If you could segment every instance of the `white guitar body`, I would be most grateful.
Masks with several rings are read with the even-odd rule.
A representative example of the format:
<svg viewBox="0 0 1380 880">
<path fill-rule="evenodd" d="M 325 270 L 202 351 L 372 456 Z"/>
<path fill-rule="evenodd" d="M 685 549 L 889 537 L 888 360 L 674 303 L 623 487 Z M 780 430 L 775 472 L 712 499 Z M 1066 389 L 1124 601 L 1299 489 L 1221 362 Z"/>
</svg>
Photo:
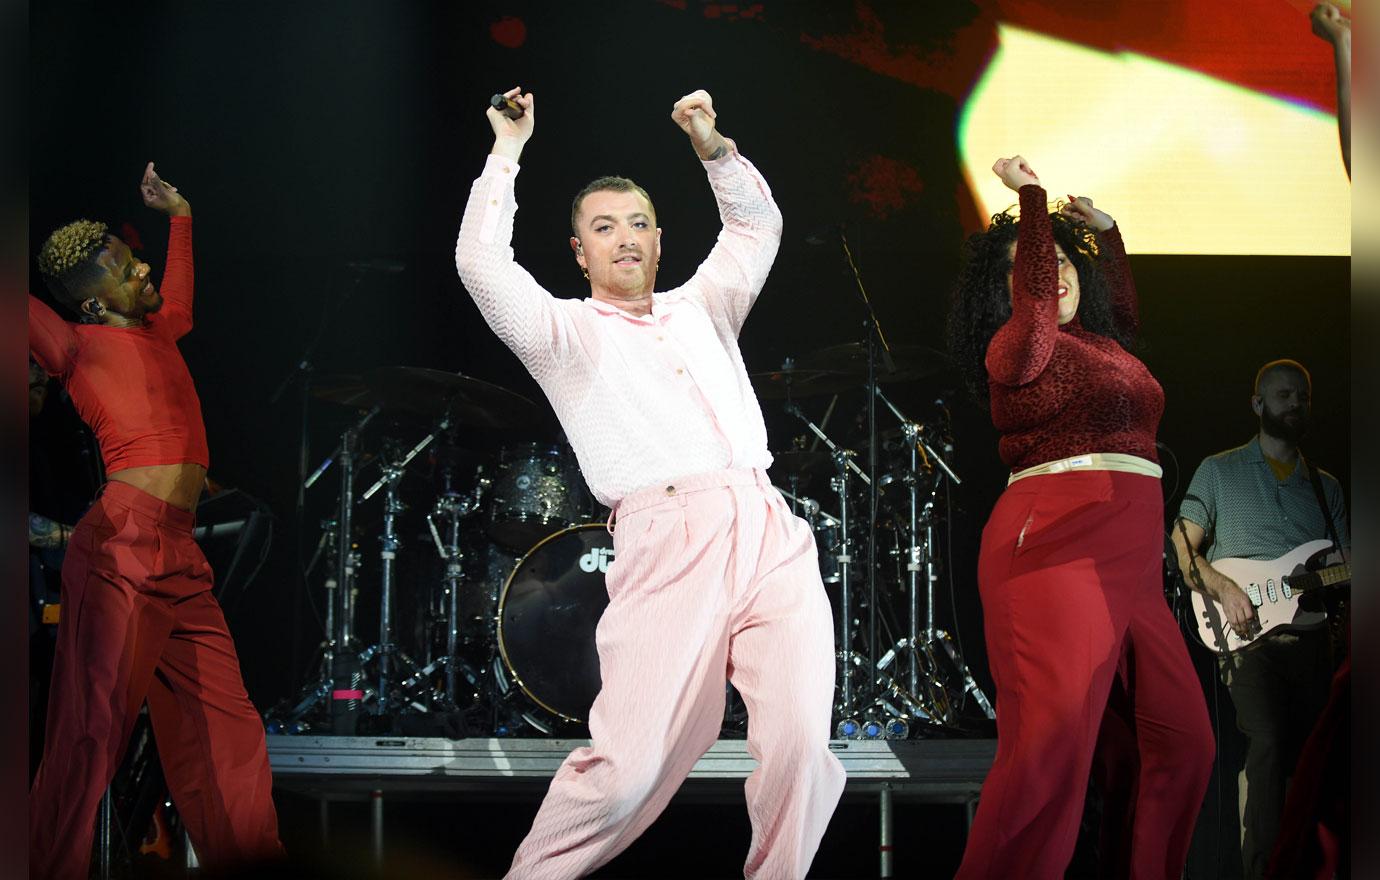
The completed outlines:
<svg viewBox="0 0 1380 880">
<path fill-rule="evenodd" d="M 1233 580 L 1247 594 L 1256 610 L 1258 627 L 1253 637 L 1243 640 L 1227 624 L 1220 604 L 1195 590 L 1190 594 L 1199 636 L 1204 645 L 1215 651 L 1227 653 L 1250 647 L 1266 636 L 1277 632 L 1315 629 L 1324 625 L 1327 619 L 1326 612 L 1305 610 L 1299 607 L 1299 597 L 1306 590 L 1350 582 L 1349 564 L 1331 566 L 1316 572 L 1309 572 L 1306 566 L 1312 559 L 1333 546 L 1329 540 L 1320 539 L 1309 542 L 1274 560 L 1220 559 L 1211 563 L 1214 569 Z"/>
</svg>

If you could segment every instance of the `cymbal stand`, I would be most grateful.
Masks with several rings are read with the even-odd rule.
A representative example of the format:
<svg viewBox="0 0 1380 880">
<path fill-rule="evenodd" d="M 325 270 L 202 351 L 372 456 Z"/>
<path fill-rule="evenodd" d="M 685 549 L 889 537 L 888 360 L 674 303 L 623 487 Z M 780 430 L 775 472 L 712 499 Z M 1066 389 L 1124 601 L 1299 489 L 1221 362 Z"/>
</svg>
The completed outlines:
<svg viewBox="0 0 1380 880">
<path fill-rule="evenodd" d="M 878 482 L 876 478 L 876 401 L 869 392 L 867 402 L 868 540 L 867 549 L 868 637 L 868 658 L 875 667 L 878 660 L 878 638 L 876 634 L 878 599 L 876 592 L 876 511 L 878 507 Z M 867 317 L 863 324 L 867 329 L 867 387 L 869 391 L 875 390 L 878 379 L 878 359 L 889 375 L 896 371 L 896 362 L 891 355 L 891 346 L 874 309 L 857 262 L 843 226 L 838 225 L 839 245 L 847 262 Z"/>
<path fill-rule="evenodd" d="M 948 634 L 935 626 L 935 592 L 938 581 L 938 572 L 935 559 L 934 498 L 938 490 L 937 481 L 922 509 L 919 502 L 920 458 L 924 457 L 924 470 L 939 473 L 957 485 L 962 481 L 925 436 L 924 426 L 908 419 L 878 388 L 874 394 L 899 421 L 910 452 L 909 466 L 904 479 L 909 493 L 909 544 L 906 562 L 908 585 L 909 623 L 907 635 L 877 660 L 874 668 L 880 673 L 879 684 L 906 705 L 916 717 L 939 724 L 951 724 L 956 721 L 948 684 L 940 670 L 940 659 L 945 656 L 963 682 L 961 693 L 971 694 L 989 719 L 995 717 L 991 705 L 976 683 Z M 905 689 L 892 682 L 888 689 L 886 669 L 901 652 L 907 656 Z M 918 541 L 922 520 L 924 529 L 923 558 L 925 577 L 925 605 L 924 628 L 921 633 L 919 606 L 919 578 L 922 546 Z"/>
<path fill-rule="evenodd" d="M 907 574 L 908 628 L 906 637 L 900 644 L 914 646 L 917 642 L 920 630 L 919 587 L 918 581 L 921 564 L 921 547 L 918 541 L 919 529 L 919 489 L 921 426 L 909 420 L 876 387 L 874 396 L 883 402 L 899 420 L 909 452 L 909 463 L 902 479 L 907 488 L 909 520 L 908 527 L 909 543 L 906 549 L 905 566 Z M 908 651 L 907 684 L 911 693 L 917 693 L 919 684 L 919 659 L 915 651 Z M 934 601 L 933 577 L 928 582 L 927 596 L 926 635 L 933 635 Z M 932 532 L 927 516 L 925 555 L 929 561 L 928 572 L 933 575 L 931 546 Z M 927 469 L 933 468 L 926 460 Z"/>
<path fill-rule="evenodd" d="M 344 680 L 337 660 L 351 650 L 350 593 L 354 583 L 359 555 L 352 548 L 353 489 L 358 436 L 382 408 L 375 406 L 344 430 L 336 447 L 299 486 L 299 493 L 308 489 L 334 464 L 338 464 L 341 475 L 336 518 L 323 524 L 324 532 L 318 553 L 333 541 L 333 571 L 324 584 L 326 599 L 325 637 L 320 647 L 321 667 L 319 681 L 303 688 L 301 699 L 287 714 L 286 721 L 295 724 L 323 700 L 329 700 L 329 713 L 333 723 L 356 708 L 359 701 L 348 697 L 356 692 L 357 682 Z"/>
<path fill-rule="evenodd" d="M 440 425 L 409 451 L 402 459 L 395 462 L 385 459 L 381 467 L 382 475 L 362 496 L 362 500 L 368 500 L 382 487 L 386 487 L 383 523 L 384 533 L 381 539 L 380 604 L 380 628 L 379 642 L 374 652 L 378 659 L 378 681 L 376 695 L 375 714 L 386 715 L 389 707 L 389 680 L 397 647 L 392 640 L 392 611 L 394 568 L 397 552 L 402 544 L 396 529 L 396 516 L 407 508 L 398 496 L 398 486 L 408 464 L 434 440 L 438 432 L 448 427 L 448 419 L 443 419 Z"/>
<path fill-rule="evenodd" d="M 839 581 L 839 613 L 836 652 L 839 659 L 838 688 L 839 700 L 835 710 L 844 720 L 842 726 L 854 712 L 852 633 L 853 614 L 850 572 L 852 560 L 849 532 L 848 494 L 847 487 L 850 469 L 870 487 L 872 481 L 853 460 L 854 452 L 839 447 L 793 403 L 787 403 L 786 411 L 800 419 L 826 446 L 832 453 L 837 471 L 831 482 L 831 487 L 836 493 L 840 501 L 838 561 Z"/>
<path fill-rule="evenodd" d="M 461 664 L 468 666 L 459 656 L 459 592 L 461 588 L 464 556 L 460 543 L 460 521 L 478 509 L 483 488 L 482 482 L 470 495 L 462 495 L 453 489 L 453 468 L 448 464 L 443 470 L 443 492 L 436 502 L 433 512 L 426 516 L 429 529 L 439 555 L 446 565 L 444 579 L 446 594 L 447 622 L 445 668 L 444 678 L 446 698 L 451 709 L 459 708 L 457 675 Z M 444 543 L 434 520 L 445 517 L 447 538 Z M 466 678 L 471 681 L 477 680 L 477 673 L 472 669 L 466 668 Z"/>
<path fill-rule="evenodd" d="M 363 274 L 354 272 L 351 284 L 342 286 L 340 294 L 332 296 L 323 301 L 320 318 L 314 332 L 296 363 L 283 378 L 270 396 L 268 402 L 270 407 L 275 407 L 292 384 L 298 384 L 300 418 L 299 422 L 297 488 L 294 510 L 294 531 L 296 546 L 296 561 L 300 568 L 304 527 L 306 491 L 324 467 L 309 479 L 307 473 L 311 453 L 309 442 L 311 388 L 315 371 L 314 359 L 332 319 L 361 287 Z M 308 586 L 303 578 L 293 598 L 292 618 L 296 621 L 301 610 L 301 599 Z M 294 636 L 292 641 L 291 666 L 296 667 L 298 641 Z M 328 642 L 335 637 L 335 632 L 328 627 L 326 638 Z"/>
</svg>

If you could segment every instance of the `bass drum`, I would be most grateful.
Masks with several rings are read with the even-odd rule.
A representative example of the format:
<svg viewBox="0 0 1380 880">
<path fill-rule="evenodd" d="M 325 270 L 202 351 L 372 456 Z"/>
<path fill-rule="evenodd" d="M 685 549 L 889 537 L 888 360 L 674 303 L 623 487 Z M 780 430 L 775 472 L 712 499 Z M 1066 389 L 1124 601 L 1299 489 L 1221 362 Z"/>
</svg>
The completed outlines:
<svg viewBox="0 0 1380 880">
<path fill-rule="evenodd" d="M 500 690 L 510 692 L 514 687 L 542 709 L 568 722 L 584 723 L 601 685 L 595 637 L 596 626 L 608 602 L 604 576 L 614 558 L 612 537 L 603 524 L 587 524 L 564 529 L 543 539 L 520 559 L 504 586 L 499 598 L 497 636 L 501 662 Z"/>
</svg>

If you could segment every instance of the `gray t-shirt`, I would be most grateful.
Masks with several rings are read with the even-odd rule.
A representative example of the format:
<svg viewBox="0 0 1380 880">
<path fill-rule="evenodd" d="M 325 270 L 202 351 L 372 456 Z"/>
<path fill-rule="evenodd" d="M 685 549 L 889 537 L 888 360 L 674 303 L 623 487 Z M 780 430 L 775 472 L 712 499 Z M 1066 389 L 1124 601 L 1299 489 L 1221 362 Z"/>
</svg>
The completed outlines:
<svg viewBox="0 0 1380 880">
<path fill-rule="evenodd" d="M 1203 553 L 1209 562 L 1222 558 L 1275 559 L 1309 541 L 1328 537 L 1327 527 L 1303 459 L 1285 481 L 1279 481 L 1264 456 L 1257 436 L 1245 445 L 1207 457 L 1196 470 L 1180 508 L 1179 515 L 1205 529 L 1210 542 Z M 1350 536 L 1342 490 L 1337 479 L 1319 467 L 1318 472 L 1337 533 L 1349 553 Z"/>
</svg>

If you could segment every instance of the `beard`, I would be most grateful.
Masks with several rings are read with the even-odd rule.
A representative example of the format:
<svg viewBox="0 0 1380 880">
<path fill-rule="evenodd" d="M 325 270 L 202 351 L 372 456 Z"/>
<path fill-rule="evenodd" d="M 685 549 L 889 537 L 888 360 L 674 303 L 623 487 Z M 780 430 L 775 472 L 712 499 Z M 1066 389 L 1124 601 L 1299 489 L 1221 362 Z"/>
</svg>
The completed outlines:
<svg viewBox="0 0 1380 880">
<path fill-rule="evenodd" d="M 150 295 L 142 295 L 137 299 L 135 304 L 139 318 L 156 313 L 161 310 L 164 304 L 164 299 L 160 291 L 156 291 Z"/>
<path fill-rule="evenodd" d="M 1296 410 L 1286 415 L 1277 415 L 1265 406 L 1261 413 L 1261 429 L 1267 435 L 1292 444 L 1297 444 L 1306 436 L 1311 426 L 1311 418 L 1308 410 Z"/>
</svg>

